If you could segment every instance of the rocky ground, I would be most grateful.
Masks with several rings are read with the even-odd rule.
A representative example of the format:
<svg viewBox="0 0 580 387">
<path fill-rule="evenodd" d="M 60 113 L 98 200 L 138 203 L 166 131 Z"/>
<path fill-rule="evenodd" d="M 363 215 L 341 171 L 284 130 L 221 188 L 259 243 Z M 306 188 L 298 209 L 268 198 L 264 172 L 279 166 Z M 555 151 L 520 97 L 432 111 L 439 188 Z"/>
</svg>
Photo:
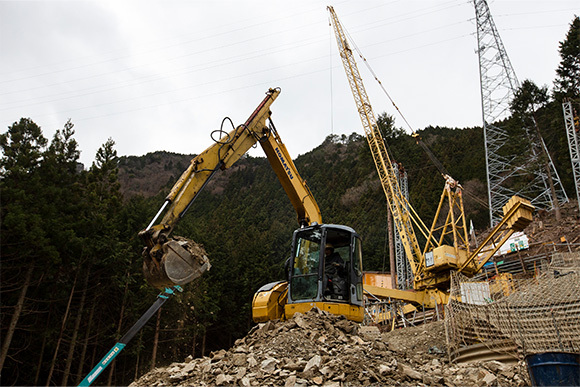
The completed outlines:
<svg viewBox="0 0 580 387">
<path fill-rule="evenodd" d="M 580 250 L 580 217 L 578 204 L 576 200 L 572 200 L 569 202 L 561 205 L 561 218 L 559 221 L 552 210 L 550 212 L 542 210 L 536 211 L 532 222 L 528 225 L 524 231 L 529 238 L 530 248 L 526 250 L 522 250 L 522 255 L 537 255 L 555 250 L 553 244 L 559 245 L 557 250 L 568 251 L 576 251 Z M 490 230 L 483 234 L 481 240 L 482 240 Z"/>
<path fill-rule="evenodd" d="M 569 202 L 561 205 L 561 220 L 557 220 L 554 211 L 549 212 L 540 210 L 536 212 L 533 222 L 525 229 L 525 233 L 529 236 L 532 243 L 539 244 L 549 245 L 553 243 L 565 243 L 570 244 L 570 250 L 577 251 L 580 240 L 580 217 L 578 204 L 576 200 L 572 200 Z"/>
<path fill-rule="evenodd" d="M 245 338 L 238 340 L 232 348 L 211 353 L 209 357 L 188 359 L 152 371 L 135 381 L 130 386 L 219 386 L 223 385 L 254 386 L 367 386 L 371 385 L 460 386 L 520 386 L 529 385 L 529 378 L 524 364 L 506 365 L 495 361 L 465 364 L 449 364 L 443 322 L 435 322 L 420 326 L 381 333 L 377 327 L 363 327 L 340 316 L 331 315 L 316 309 L 304 314 L 299 314 L 287 321 L 273 321 L 256 326 Z"/>
</svg>

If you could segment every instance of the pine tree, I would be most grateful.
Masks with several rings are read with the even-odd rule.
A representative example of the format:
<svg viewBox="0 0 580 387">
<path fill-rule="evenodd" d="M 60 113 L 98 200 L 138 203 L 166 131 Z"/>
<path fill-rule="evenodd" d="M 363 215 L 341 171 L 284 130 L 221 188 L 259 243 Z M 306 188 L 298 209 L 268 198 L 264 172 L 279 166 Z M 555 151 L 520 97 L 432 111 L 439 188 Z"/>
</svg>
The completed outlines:
<svg viewBox="0 0 580 387">
<path fill-rule="evenodd" d="M 49 262 L 57 258 L 57 253 L 50 243 L 47 231 L 43 227 L 43 217 L 39 212 L 37 197 L 44 191 L 39 172 L 42 160 L 42 155 L 47 143 L 40 127 L 29 119 L 23 118 L 9 127 L 8 131 L 0 136 L 0 146 L 2 153 L 0 160 L 0 170 L 2 174 L 0 181 L 1 219 L 2 244 L 1 253 L 2 262 L 1 281 L 3 313 L 1 315 L 3 344 L 0 355 L 0 368 L 3 385 L 14 383 L 9 378 L 19 373 L 16 369 L 4 370 L 5 362 L 11 350 L 15 354 L 24 350 L 26 339 L 13 343 L 14 333 L 18 327 L 26 301 L 27 292 L 37 277 L 36 270 L 42 267 L 41 261 Z M 10 362 L 11 367 L 19 367 L 17 358 L 11 357 L 14 361 Z"/>
<path fill-rule="evenodd" d="M 576 15 L 571 23 L 565 40 L 560 42 L 559 47 L 559 52 L 561 57 L 561 61 L 556 71 L 557 76 L 554 82 L 555 87 L 554 96 L 557 101 L 561 102 L 563 98 L 580 99 L 580 18 Z"/>
</svg>

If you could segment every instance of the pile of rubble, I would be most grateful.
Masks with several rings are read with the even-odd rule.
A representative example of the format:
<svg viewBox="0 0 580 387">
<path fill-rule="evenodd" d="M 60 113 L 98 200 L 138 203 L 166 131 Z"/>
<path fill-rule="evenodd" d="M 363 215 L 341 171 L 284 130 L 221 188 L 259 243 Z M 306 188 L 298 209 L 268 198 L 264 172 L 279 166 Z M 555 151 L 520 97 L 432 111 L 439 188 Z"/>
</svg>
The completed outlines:
<svg viewBox="0 0 580 387">
<path fill-rule="evenodd" d="M 580 243 L 580 217 L 578 204 L 576 200 L 571 200 L 570 202 L 561 204 L 561 220 L 557 221 L 554 211 L 548 212 L 544 210 L 539 210 L 535 213 L 533 221 L 524 231 L 530 238 L 530 247 L 529 251 L 523 251 L 523 254 L 534 255 L 546 252 L 546 247 L 552 249 L 553 244 L 567 244 L 565 251 L 578 251 Z"/>
<path fill-rule="evenodd" d="M 420 385 L 479 386 L 500 385 L 519 386 L 530 385 L 526 369 L 522 362 L 512 365 L 506 365 L 495 361 L 466 364 L 449 364 L 447 355 L 443 322 L 435 322 L 420 326 L 381 333 L 377 327 L 363 327 L 344 318 L 314 309 L 305 314 L 297 313 L 293 318 L 286 321 L 271 321 L 254 327 L 245 338 L 237 340 L 232 349 L 213 352 L 207 357 L 193 359 L 189 358 L 182 363 L 173 363 L 167 367 L 157 368 L 134 382 L 130 386 L 218 386 L 227 385 L 250 386 L 338 386 L 399 385 Z"/>
</svg>

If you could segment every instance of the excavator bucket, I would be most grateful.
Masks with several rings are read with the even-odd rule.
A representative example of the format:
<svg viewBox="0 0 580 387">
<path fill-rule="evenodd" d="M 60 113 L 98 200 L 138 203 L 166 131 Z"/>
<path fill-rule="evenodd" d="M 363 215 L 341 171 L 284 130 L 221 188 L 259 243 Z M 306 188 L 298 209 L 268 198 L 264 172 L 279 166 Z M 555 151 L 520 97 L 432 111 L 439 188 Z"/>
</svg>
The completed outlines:
<svg viewBox="0 0 580 387">
<path fill-rule="evenodd" d="M 158 288 L 162 288 L 177 285 L 184 285 L 194 280 L 199 277 L 206 271 L 210 269 L 211 265 L 205 251 L 202 246 L 190 240 L 181 237 L 177 237 L 163 244 L 161 248 L 162 256 L 160 261 L 153 259 L 148 251 L 143 252 L 145 256 L 143 269 L 145 277 L 150 284 Z"/>
</svg>

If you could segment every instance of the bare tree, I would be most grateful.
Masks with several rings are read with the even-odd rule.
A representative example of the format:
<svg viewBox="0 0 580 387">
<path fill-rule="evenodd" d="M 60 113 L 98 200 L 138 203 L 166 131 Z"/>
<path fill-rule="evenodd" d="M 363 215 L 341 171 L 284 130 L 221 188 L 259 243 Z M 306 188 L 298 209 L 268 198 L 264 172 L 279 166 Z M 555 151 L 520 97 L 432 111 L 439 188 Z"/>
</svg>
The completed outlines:
<svg viewBox="0 0 580 387">
<path fill-rule="evenodd" d="M 31 282 L 32 274 L 34 267 L 35 266 L 31 264 L 26 272 L 24 282 L 22 286 L 18 300 L 14 307 L 14 311 L 6 334 L 3 340 L 2 349 L 0 355 L 0 371 L 2 370 L 4 363 L 6 359 L 13 335 L 19 320 L 23 308 L 26 295 Z"/>
</svg>

